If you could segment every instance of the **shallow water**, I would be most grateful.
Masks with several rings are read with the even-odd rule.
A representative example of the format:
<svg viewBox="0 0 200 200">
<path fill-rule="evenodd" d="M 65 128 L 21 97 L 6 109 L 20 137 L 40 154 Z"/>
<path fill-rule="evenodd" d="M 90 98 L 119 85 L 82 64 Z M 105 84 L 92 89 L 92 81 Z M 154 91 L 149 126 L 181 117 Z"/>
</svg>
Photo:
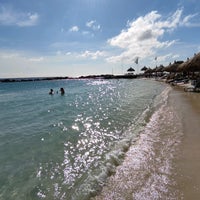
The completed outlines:
<svg viewBox="0 0 200 200">
<path fill-rule="evenodd" d="M 171 173 L 171 161 L 179 139 L 179 133 L 176 138 L 172 137 L 173 131 L 168 134 L 170 127 L 166 126 L 165 134 L 160 134 L 158 122 L 164 124 L 168 119 L 170 124 L 176 117 L 166 104 L 169 88 L 164 84 L 148 80 L 67 80 L 63 81 L 50 81 L 7 83 L 0 83 L 0 178 L 0 199 L 87 199 L 98 194 L 110 176 L 116 174 L 120 179 L 120 185 L 127 187 L 127 198 L 134 194 L 134 198 L 139 199 L 148 195 L 156 198 L 167 194 L 165 185 L 174 184 L 169 181 Z M 66 92 L 63 97 L 55 92 L 64 86 Z M 160 193 L 155 189 L 164 179 L 165 183 Z M 48 95 L 50 87 L 54 89 L 55 95 Z M 133 169 L 137 171 L 129 177 L 128 172 Z M 160 153 L 159 149 L 163 144 L 165 148 Z M 178 132 L 179 127 L 175 125 L 174 132 Z M 123 173 L 116 171 L 117 166 Z M 135 187 L 129 188 L 129 184 Z M 147 190 L 151 186 L 153 190 Z M 124 191 L 123 187 L 118 191 Z M 156 142 L 159 147 L 154 146 Z M 156 155 L 157 159 L 152 159 Z"/>
</svg>

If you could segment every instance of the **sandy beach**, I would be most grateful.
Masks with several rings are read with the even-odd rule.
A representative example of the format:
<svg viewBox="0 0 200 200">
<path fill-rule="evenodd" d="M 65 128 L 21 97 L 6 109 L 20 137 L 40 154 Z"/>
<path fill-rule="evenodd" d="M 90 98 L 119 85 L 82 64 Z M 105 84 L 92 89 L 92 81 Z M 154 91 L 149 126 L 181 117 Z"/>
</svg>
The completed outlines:
<svg viewBox="0 0 200 200">
<path fill-rule="evenodd" d="M 177 189 L 180 191 L 182 199 L 199 199 L 200 195 L 200 175 L 199 171 L 200 167 L 200 155 L 199 157 L 200 149 L 200 93 L 186 92 L 183 91 L 183 88 L 175 87 L 173 91 L 171 92 L 170 97 L 170 104 L 172 104 L 177 113 L 181 117 L 183 128 L 183 136 L 181 144 L 180 142 L 179 154 L 175 162 L 177 175 L 175 179 L 177 183 Z"/>
</svg>

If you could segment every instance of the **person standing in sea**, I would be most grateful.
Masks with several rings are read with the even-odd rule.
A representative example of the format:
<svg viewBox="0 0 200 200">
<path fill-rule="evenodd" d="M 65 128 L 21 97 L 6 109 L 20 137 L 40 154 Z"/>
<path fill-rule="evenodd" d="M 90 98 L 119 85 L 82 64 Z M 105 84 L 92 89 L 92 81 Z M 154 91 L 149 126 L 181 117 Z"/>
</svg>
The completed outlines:
<svg viewBox="0 0 200 200">
<path fill-rule="evenodd" d="M 54 93 L 53 89 L 50 89 L 49 94 L 49 95 L 53 95 Z"/>
<path fill-rule="evenodd" d="M 60 88 L 61 95 L 64 95 L 65 93 L 65 92 L 64 88 Z"/>
</svg>

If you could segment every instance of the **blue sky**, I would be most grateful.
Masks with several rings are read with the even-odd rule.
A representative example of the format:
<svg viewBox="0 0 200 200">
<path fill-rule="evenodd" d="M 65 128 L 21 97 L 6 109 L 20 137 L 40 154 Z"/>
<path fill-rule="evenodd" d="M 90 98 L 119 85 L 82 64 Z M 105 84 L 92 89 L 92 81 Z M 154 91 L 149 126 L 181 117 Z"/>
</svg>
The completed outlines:
<svg viewBox="0 0 200 200">
<path fill-rule="evenodd" d="M 200 0 L 170 0 L 166 1 L 158 0 L 52 0 L 0 0 L 0 77 L 30 77 L 53 76 L 67 76 L 74 77 L 83 75 L 100 74 L 123 74 L 131 65 L 138 73 L 143 66 L 154 67 L 161 64 L 166 65 L 175 60 L 185 60 L 200 51 Z M 139 62 L 135 63 L 137 57 Z"/>
</svg>

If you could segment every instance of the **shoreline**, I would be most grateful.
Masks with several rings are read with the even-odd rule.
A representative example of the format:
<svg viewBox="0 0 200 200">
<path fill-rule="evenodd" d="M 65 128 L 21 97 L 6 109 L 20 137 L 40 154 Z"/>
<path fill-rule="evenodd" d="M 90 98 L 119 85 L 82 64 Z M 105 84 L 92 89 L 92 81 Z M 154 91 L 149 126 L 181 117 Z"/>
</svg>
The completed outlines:
<svg viewBox="0 0 200 200">
<path fill-rule="evenodd" d="M 169 93 L 166 107 L 155 121 L 156 124 L 159 124 L 157 129 L 155 129 L 154 124 L 150 129 L 151 134 L 150 138 L 144 139 L 149 128 L 147 124 L 147 132 L 140 135 L 138 141 L 130 148 L 122 165 L 117 168 L 116 174 L 110 177 L 100 193 L 92 199 L 99 200 L 108 199 L 112 197 L 112 199 L 123 198 L 127 197 L 131 199 L 191 199 L 199 199 L 200 193 L 200 173 L 199 175 L 200 163 L 199 153 L 200 151 L 200 133 L 199 135 L 200 125 L 199 121 L 200 117 L 200 97 L 199 93 L 184 92 L 184 85 L 180 85 L 177 87 L 171 86 L 171 89 Z M 154 149 L 150 158 L 144 157 L 151 151 L 147 150 L 149 141 L 153 141 L 151 145 Z M 153 138 L 154 133 L 159 133 Z M 157 163 L 158 160 L 162 161 Z"/>
</svg>

